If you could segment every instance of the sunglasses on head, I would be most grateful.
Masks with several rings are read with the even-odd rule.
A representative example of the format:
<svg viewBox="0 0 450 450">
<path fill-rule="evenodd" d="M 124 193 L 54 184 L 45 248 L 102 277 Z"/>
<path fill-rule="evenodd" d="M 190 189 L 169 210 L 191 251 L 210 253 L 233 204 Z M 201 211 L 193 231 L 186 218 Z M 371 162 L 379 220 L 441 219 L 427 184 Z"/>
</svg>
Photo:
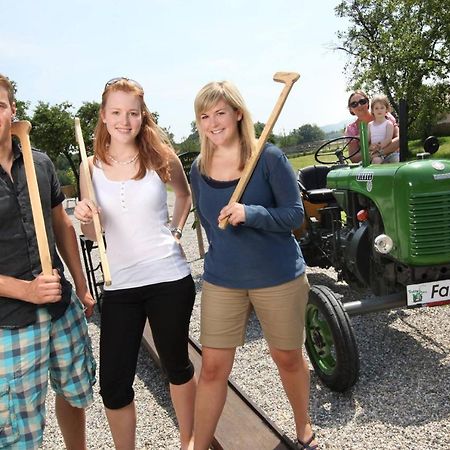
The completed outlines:
<svg viewBox="0 0 450 450">
<path fill-rule="evenodd" d="M 356 108 L 359 105 L 363 106 L 369 103 L 369 100 L 367 98 L 363 98 L 358 101 L 354 101 L 350 103 L 349 102 L 349 106 L 352 108 Z"/>
<path fill-rule="evenodd" d="M 124 77 L 115 77 L 117 78 L 113 78 L 106 83 L 105 86 L 104 90 L 105 90 L 109 87 L 119 82 L 124 80 L 132 84 L 142 91 L 144 90 L 142 86 L 136 81 L 135 80 Z"/>
</svg>

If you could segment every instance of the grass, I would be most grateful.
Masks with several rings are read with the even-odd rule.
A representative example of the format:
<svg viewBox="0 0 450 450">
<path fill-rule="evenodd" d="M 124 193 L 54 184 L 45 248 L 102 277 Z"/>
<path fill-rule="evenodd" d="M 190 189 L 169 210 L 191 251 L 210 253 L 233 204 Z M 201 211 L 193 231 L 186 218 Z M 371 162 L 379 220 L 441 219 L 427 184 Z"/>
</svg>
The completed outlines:
<svg viewBox="0 0 450 450">
<path fill-rule="evenodd" d="M 308 154 L 310 155 L 301 156 L 293 158 L 290 158 L 289 161 L 293 167 L 295 171 L 296 171 L 301 168 L 311 166 L 311 165 L 318 164 L 315 160 L 314 158 L 314 154 Z"/>
<path fill-rule="evenodd" d="M 438 138 L 440 145 L 439 149 L 432 157 L 436 159 L 450 159 L 450 136 L 444 136 Z M 409 142 L 409 149 L 414 155 L 423 151 L 423 146 L 421 140 L 415 140 Z"/>
<path fill-rule="evenodd" d="M 306 167 L 313 165 L 318 164 L 314 158 L 314 154 L 308 154 L 308 155 L 291 158 L 289 160 L 295 171 L 301 168 Z M 439 137 L 440 148 L 431 158 L 438 159 L 450 159 L 450 136 L 446 136 L 442 137 Z M 422 143 L 420 140 L 409 141 L 409 149 L 414 155 L 424 151 Z"/>
</svg>

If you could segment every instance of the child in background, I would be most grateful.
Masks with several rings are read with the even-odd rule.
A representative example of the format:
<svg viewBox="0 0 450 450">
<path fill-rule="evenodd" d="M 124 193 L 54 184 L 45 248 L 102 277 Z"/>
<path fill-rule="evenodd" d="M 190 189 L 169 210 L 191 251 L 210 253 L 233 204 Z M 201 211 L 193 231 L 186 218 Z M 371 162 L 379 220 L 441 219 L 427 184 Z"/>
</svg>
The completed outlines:
<svg viewBox="0 0 450 450">
<path fill-rule="evenodd" d="M 373 97 L 371 103 L 371 110 L 374 120 L 369 123 L 369 147 L 371 158 L 371 162 L 374 164 L 379 164 L 383 163 L 385 158 L 384 149 L 387 146 L 391 143 L 394 133 L 394 126 L 391 121 L 387 119 L 387 115 L 391 110 L 389 102 L 385 95 L 380 94 Z"/>
</svg>

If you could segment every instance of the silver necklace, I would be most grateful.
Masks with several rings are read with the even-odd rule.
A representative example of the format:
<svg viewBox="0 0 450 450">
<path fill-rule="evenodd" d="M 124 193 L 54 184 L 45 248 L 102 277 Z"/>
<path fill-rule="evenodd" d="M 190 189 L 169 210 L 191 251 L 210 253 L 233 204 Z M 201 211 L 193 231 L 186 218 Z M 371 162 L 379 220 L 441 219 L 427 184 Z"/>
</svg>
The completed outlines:
<svg viewBox="0 0 450 450">
<path fill-rule="evenodd" d="M 132 163 L 136 161 L 139 155 L 139 153 L 135 153 L 137 154 L 132 158 L 129 160 L 123 161 L 119 161 L 114 158 L 108 153 L 108 158 L 109 156 L 110 160 L 117 164 L 122 165 L 127 165 Z"/>
</svg>

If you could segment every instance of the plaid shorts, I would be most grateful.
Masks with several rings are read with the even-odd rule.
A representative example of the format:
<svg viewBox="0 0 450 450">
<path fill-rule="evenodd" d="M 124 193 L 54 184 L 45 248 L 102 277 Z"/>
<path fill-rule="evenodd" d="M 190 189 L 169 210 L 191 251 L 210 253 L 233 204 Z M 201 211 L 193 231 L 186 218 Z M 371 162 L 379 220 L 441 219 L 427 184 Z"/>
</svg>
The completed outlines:
<svg viewBox="0 0 450 450">
<path fill-rule="evenodd" d="M 93 402 L 93 386 L 95 382 L 95 361 L 93 357 L 87 325 L 82 305 L 74 293 L 71 302 L 62 317 L 53 322 L 45 307 L 38 309 L 36 323 L 19 329 L 0 329 L 0 448 L 36 449 L 42 442 L 45 419 L 45 402 L 49 377 L 55 394 L 64 398 L 72 406 L 82 408 Z"/>
</svg>

